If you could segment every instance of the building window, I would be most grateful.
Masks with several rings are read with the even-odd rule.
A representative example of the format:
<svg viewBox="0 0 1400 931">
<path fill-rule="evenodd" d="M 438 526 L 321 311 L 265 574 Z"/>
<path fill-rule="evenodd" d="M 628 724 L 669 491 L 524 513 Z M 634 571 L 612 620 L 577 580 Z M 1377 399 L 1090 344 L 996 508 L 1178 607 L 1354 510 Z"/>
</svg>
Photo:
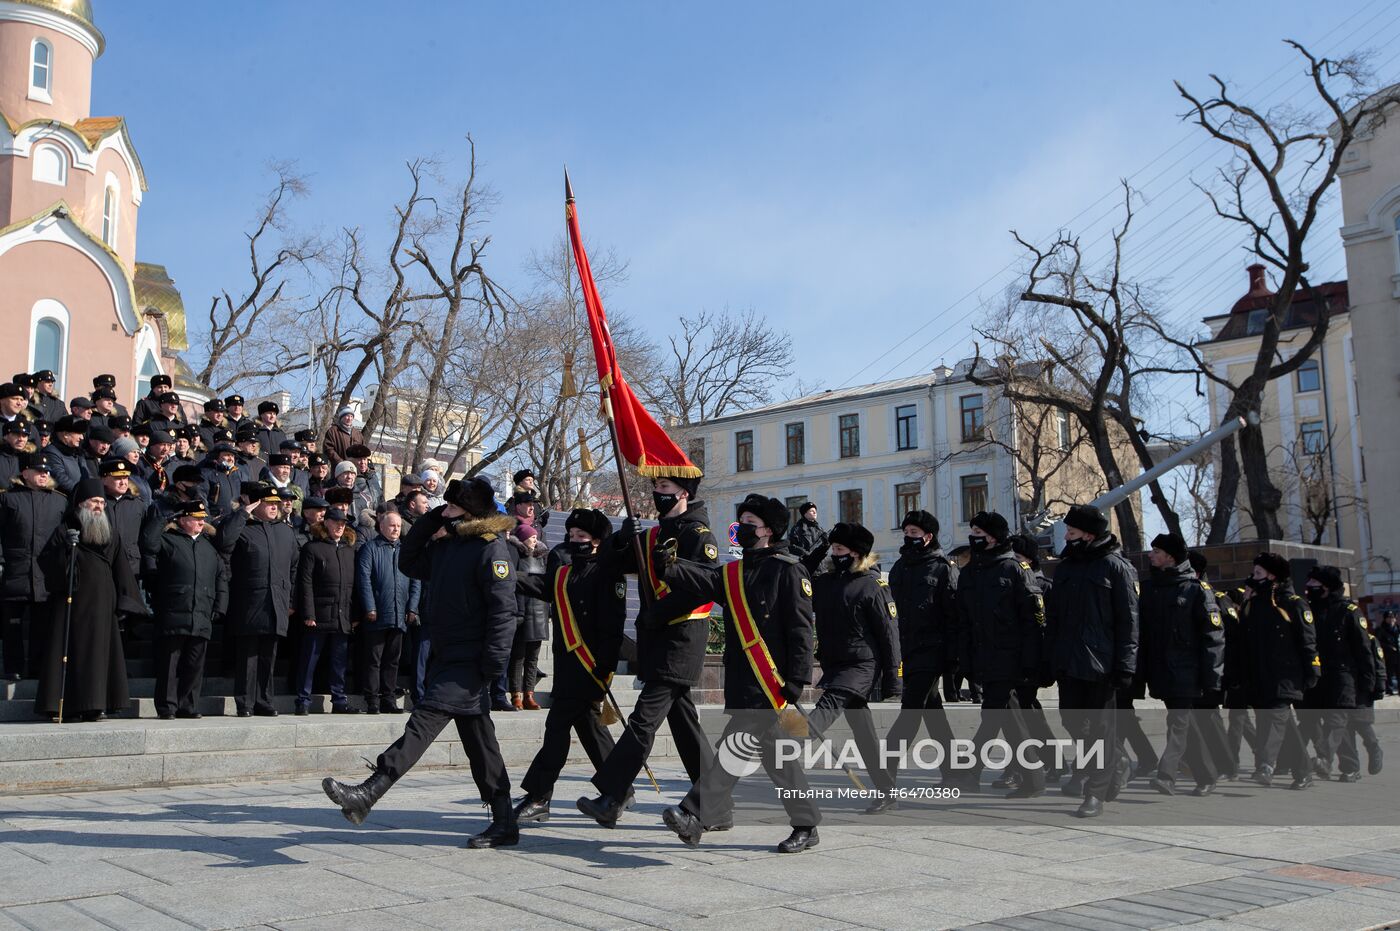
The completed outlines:
<svg viewBox="0 0 1400 931">
<path fill-rule="evenodd" d="M 863 523 L 863 492 L 859 489 L 847 489 L 838 491 L 838 501 L 839 521 L 845 523 Z"/>
<path fill-rule="evenodd" d="M 688 456 L 693 463 L 703 471 L 705 466 L 705 442 L 703 438 L 692 440 L 689 444 Z"/>
<path fill-rule="evenodd" d="M 983 399 L 980 394 L 960 397 L 961 434 L 963 442 L 974 442 L 984 440 L 985 428 Z"/>
<path fill-rule="evenodd" d="M 102 240 L 110 248 L 115 249 L 117 234 L 119 202 L 119 193 L 116 186 L 109 184 L 105 190 L 103 203 Z"/>
<path fill-rule="evenodd" d="M 1068 450 L 1071 445 L 1070 420 L 1068 414 L 1057 411 L 1056 420 L 1057 436 L 1059 449 L 1064 450 Z"/>
<path fill-rule="evenodd" d="M 796 526 L 800 519 L 799 508 L 809 500 L 804 494 L 797 496 L 789 496 L 785 498 L 785 504 L 789 512 L 789 526 Z"/>
<path fill-rule="evenodd" d="M 987 476 L 983 474 L 961 476 L 961 488 L 962 522 L 966 523 L 979 512 L 987 510 L 988 502 L 988 491 Z"/>
<path fill-rule="evenodd" d="M 1263 333 L 1266 321 L 1269 316 L 1269 311 L 1265 308 L 1250 311 L 1247 320 L 1246 335 L 1257 335 Z"/>
<path fill-rule="evenodd" d="M 52 317 L 41 317 L 34 325 L 32 359 L 30 365 L 30 371 L 52 370 L 59 378 L 54 390 L 62 393 L 64 370 L 65 327 L 61 321 Z"/>
<path fill-rule="evenodd" d="M 1319 421 L 1311 421 L 1300 424 L 1300 444 L 1302 453 L 1312 455 L 1323 453 L 1326 445 L 1326 437 L 1323 422 Z"/>
<path fill-rule="evenodd" d="M 805 423 L 790 423 L 785 425 L 786 460 L 787 466 L 805 464 Z"/>
<path fill-rule="evenodd" d="M 1318 391 L 1320 387 L 1320 371 L 1318 361 L 1314 359 L 1308 359 L 1301 364 L 1297 371 L 1297 389 L 1300 393 Z"/>
<path fill-rule="evenodd" d="M 896 446 L 898 450 L 914 450 L 917 446 L 916 413 L 917 409 L 915 405 L 904 405 L 896 408 Z"/>
<path fill-rule="evenodd" d="M 153 352 L 147 350 L 138 373 L 137 396 L 144 397 L 149 394 L 151 377 L 161 373 Z"/>
<path fill-rule="evenodd" d="M 51 45 L 43 39 L 34 39 L 31 51 L 31 79 L 29 91 L 29 98 L 51 103 L 53 60 L 53 50 Z"/>
<path fill-rule="evenodd" d="M 841 459 L 860 457 L 859 414 L 847 414 L 839 416 L 839 453 Z"/>
<path fill-rule="evenodd" d="M 912 511 L 920 510 L 921 484 L 917 482 L 903 483 L 895 485 L 896 507 L 896 513 L 900 518 Z"/>
<path fill-rule="evenodd" d="M 34 148 L 31 158 L 32 162 L 32 176 L 34 181 L 61 186 L 66 186 L 68 178 L 68 160 L 63 150 L 56 145 L 39 145 Z"/>
<path fill-rule="evenodd" d="M 752 471 L 754 466 L 753 430 L 736 431 L 735 438 L 735 472 L 741 472 Z"/>
</svg>

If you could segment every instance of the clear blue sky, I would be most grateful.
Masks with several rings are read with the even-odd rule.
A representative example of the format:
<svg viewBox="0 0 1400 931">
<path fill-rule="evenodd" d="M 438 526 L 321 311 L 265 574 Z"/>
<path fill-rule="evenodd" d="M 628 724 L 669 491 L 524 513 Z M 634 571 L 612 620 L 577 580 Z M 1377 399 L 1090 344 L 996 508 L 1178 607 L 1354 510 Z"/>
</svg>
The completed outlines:
<svg viewBox="0 0 1400 931">
<path fill-rule="evenodd" d="M 1135 274 L 1164 280 L 1171 309 L 1183 318 L 1219 310 L 1244 290 L 1244 259 L 1209 221 L 1184 179 L 1216 154 L 1179 122 L 1173 77 L 1200 88 L 1210 70 L 1285 99 L 1301 82 L 1272 75 L 1291 61 L 1279 39 L 1294 36 L 1327 51 L 1396 47 L 1400 14 L 1383 1 L 1137 4 L 733 3 L 494 4 L 453 2 L 93 0 L 109 48 L 97 67 L 94 113 L 126 115 L 151 184 L 140 220 L 139 257 L 168 265 L 196 322 L 218 289 L 242 284 L 242 232 L 268 183 L 267 162 L 292 158 L 311 177 L 312 195 L 295 208 L 301 226 L 332 232 L 347 224 L 382 232 L 404 187 L 403 161 L 425 154 L 460 161 L 465 133 L 475 136 L 485 179 L 498 193 L 490 266 L 508 284 L 523 282 L 524 258 L 562 232 L 561 164 L 571 167 L 586 234 L 630 262 L 630 278 L 613 291 L 611 307 L 640 317 L 658 339 L 672 314 L 750 305 L 793 336 L 804 379 L 838 385 L 876 359 L 857 380 L 916 371 L 965 354 L 977 297 L 993 298 L 1010 276 L 998 272 L 1017 256 L 1007 229 L 1042 237 L 1098 201 L 1075 225 L 1094 232 L 1118 180 L 1171 151 L 1137 179 L 1149 196 Z M 1396 59 L 1382 51 L 1382 76 L 1394 81 Z M 1340 275 L 1340 249 L 1318 264 Z"/>
</svg>

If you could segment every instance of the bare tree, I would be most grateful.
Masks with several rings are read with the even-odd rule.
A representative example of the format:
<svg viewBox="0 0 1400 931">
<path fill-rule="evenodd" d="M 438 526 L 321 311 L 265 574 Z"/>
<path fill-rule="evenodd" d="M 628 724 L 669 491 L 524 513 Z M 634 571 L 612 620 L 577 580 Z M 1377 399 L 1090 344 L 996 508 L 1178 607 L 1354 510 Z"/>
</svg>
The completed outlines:
<svg viewBox="0 0 1400 931">
<path fill-rule="evenodd" d="M 312 363 L 308 343 L 301 338 L 306 331 L 297 323 L 304 297 L 288 290 L 311 283 L 307 272 L 322 259 L 324 247 L 316 238 L 291 232 L 287 214 L 289 202 L 305 194 L 306 182 L 289 163 L 276 163 L 271 168 L 277 179 L 258 211 L 252 230 L 246 233 L 249 268 L 247 285 L 236 298 L 226 289 L 211 300 L 200 365 L 195 378 L 220 393 L 234 385 L 266 383 L 290 373 L 307 369 Z M 329 297 L 324 293 L 310 300 L 318 309 Z"/>
<path fill-rule="evenodd" d="M 680 334 L 668 337 L 670 357 L 665 360 L 654 401 L 681 425 L 690 425 L 770 402 L 777 382 L 790 374 L 794 359 L 788 335 L 773 330 L 751 308 L 737 315 L 727 309 L 719 314 L 703 310 L 692 317 L 680 317 Z"/>
<path fill-rule="evenodd" d="M 1364 499 L 1358 496 L 1352 483 L 1334 472 L 1333 463 L 1334 428 L 1326 437 L 1299 437 L 1283 447 L 1281 460 L 1285 466 L 1275 470 L 1274 478 L 1284 498 L 1284 512 L 1296 512 L 1301 533 L 1301 542 L 1327 546 L 1327 534 L 1334 531 L 1344 509 L 1364 507 Z"/>
<path fill-rule="evenodd" d="M 1262 111 L 1234 98 L 1226 81 L 1212 74 L 1212 95 L 1195 95 L 1177 81 L 1177 91 L 1191 107 L 1182 118 L 1196 124 L 1233 154 L 1230 166 L 1219 169 L 1213 184 L 1200 186 L 1219 217 L 1241 226 L 1250 240 L 1249 251 L 1277 273 L 1277 287 L 1269 299 L 1259 345 L 1248 374 L 1237 384 L 1205 363 L 1198 349 L 1183 339 L 1174 342 L 1190 355 L 1198 371 L 1231 394 L 1224 419 L 1260 414 L 1266 383 L 1295 371 L 1325 339 L 1331 308 L 1309 280 L 1310 236 L 1348 148 L 1357 136 L 1370 131 L 1396 99 L 1393 94 L 1371 95 L 1372 79 L 1360 56 L 1333 59 L 1316 57 L 1298 42 L 1287 41 L 1306 63 L 1317 112 L 1285 104 Z M 1284 497 L 1271 477 L 1262 426 L 1255 420 L 1239 433 L 1237 462 L 1234 439 L 1222 443 L 1217 505 L 1208 540 L 1223 542 L 1237 498 L 1240 475 L 1245 479 L 1250 514 L 1260 539 L 1280 539 L 1283 533 L 1278 516 Z M 1300 324 L 1308 328 L 1307 338 L 1288 356 L 1281 351 L 1280 331 Z M 1300 293 L 1319 303 L 1315 321 L 1297 322 L 1289 312 Z M 1260 187 L 1268 194 L 1262 211 L 1247 195 Z"/>
</svg>

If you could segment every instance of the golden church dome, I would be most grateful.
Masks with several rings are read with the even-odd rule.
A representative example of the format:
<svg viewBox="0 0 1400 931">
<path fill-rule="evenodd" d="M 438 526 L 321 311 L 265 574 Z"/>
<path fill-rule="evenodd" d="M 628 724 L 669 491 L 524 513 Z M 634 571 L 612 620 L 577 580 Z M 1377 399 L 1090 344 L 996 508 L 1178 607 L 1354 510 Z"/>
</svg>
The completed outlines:
<svg viewBox="0 0 1400 931">
<path fill-rule="evenodd" d="M 19 4 L 46 9 L 60 14 L 81 24 L 94 34 L 97 40 L 100 54 L 105 39 L 96 26 L 93 13 L 92 0 L 18 0 Z"/>
</svg>

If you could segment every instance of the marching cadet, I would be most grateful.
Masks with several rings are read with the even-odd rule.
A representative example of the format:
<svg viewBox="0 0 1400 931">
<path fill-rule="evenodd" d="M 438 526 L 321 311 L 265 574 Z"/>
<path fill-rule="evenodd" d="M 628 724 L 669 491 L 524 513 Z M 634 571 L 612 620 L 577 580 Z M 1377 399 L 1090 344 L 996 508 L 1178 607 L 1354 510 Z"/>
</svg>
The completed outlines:
<svg viewBox="0 0 1400 931">
<path fill-rule="evenodd" d="M 1101 815 L 1104 802 L 1116 797 L 1112 780 L 1120 757 L 1116 729 L 1116 690 L 1131 686 L 1137 670 L 1138 627 L 1138 585 L 1135 571 L 1122 554 L 1120 542 L 1109 529 L 1109 519 L 1094 505 L 1071 506 L 1064 520 L 1066 542 L 1061 563 L 1056 567 L 1048 608 L 1048 644 L 1052 675 L 1058 684 L 1062 719 L 1071 739 L 1100 743 L 1103 751 L 1092 768 L 1078 767 L 1083 774 L 1083 802 L 1075 815 L 1086 819 Z"/>
<path fill-rule="evenodd" d="M 52 483 L 47 460 L 38 451 L 18 454 L 19 475 L 0 497 L 0 555 L 3 559 L 3 633 L 4 671 L 7 678 L 18 681 L 27 671 L 30 676 L 38 675 L 42 650 L 47 641 L 50 595 L 64 596 L 49 589 L 38 557 L 64 518 L 67 505 L 65 497 Z M 29 650 L 24 647 L 26 627 L 29 635 Z"/>
<path fill-rule="evenodd" d="M 242 489 L 250 504 L 233 512 L 220 527 L 215 539 L 232 581 L 228 618 L 230 633 L 236 638 L 235 697 L 238 716 L 278 716 L 272 697 L 272 679 L 279 641 L 286 636 L 293 603 L 293 584 L 298 557 L 293 529 L 281 519 L 281 505 L 275 488 L 261 483 L 250 483 Z"/>
<path fill-rule="evenodd" d="M 521 784 L 526 794 L 514 806 L 515 817 L 522 822 L 547 822 L 553 789 L 568 757 L 572 729 L 597 771 L 615 744 L 596 706 L 605 700 L 618 660 L 626 617 L 626 584 L 620 556 L 610 544 L 611 524 L 599 509 L 573 509 L 566 521 L 568 565 L 551 556 L 544 575 L 519 575 L 516 580 L 517 591 L 552 604 L 554 620 L 553 631 L 554 681 L 543 741 Z M 631 801 L 625 791 L 617 807 L 618 811 Z M 611 821 L 599 819 L 604 826 L 614 827 L 616 814 Z"/>
<path fill-rule="evenodd" d="M 212 538 L 215 533 L 202 500 L 181 502 L 165 525 L 148 522 L 142 528 L 141 547 L 144 559 L 155 570 L 148 574 L 148 591 L 155 613 L 158 635 L 155 702 L 159 718 L 200 718 L 199 705 L 208 644 L 212 636 L 214 620 L 226 612 L 228 595 L 226 571 Z"/>
<path fill-rule="evenodd" d="M 1218 775 L 1213 757 L 1207 750 L 1205 730 L 1214 719 L 1214 731 L 1220 730 L 1220 719 L 1210 695 L 1218 690 L 1223 672 L 1225 643 L 1222 617 L 1211 592 L 1190 566 L 1184 540 L 1175 533 L 1164 533 L 1153 539 L 1149 556 L 1151 568 L 1150 580 L 1140 599 L 1140 653 L 1138 662 L 1153 696 L 1166 704 L 1166 739 L 1152 787 L 1164 795 L 1175 795 L 1175 778 L 1184 754 L 1196 783 L 1195 796 L 1205 796 L 1214 791 Z"/>
<path fill-rule="evenodd" d="M 1301 702 L 1306 691 L 1316 685 L 1321 675 L 1321 664 L 1317 652 L 1313 615 L 1302 598 L 1293 593 L 1288 560 L 1267 550 L 1254 558 L 1252 576 L 1246 582 L 1249 593 L 1241 611 L 1249 665 L 1250 700 L 1256 715 L 1258 730 L 1254 782 L 1269 786 L 1282 751 L 1293 773 L 1293 789 L 1305 789 L 1313 784 L 1312 765 L 1293 716 L 1292 703 Z"/>
<path fill-rule="evenodd" d="M 969 520 L 971 559 L 959 575 L 957 594 L 961 667 L 968 676 L 981 684 L 983 698 L 981 720 L 973 741 L 980 759 L 973 769 L 956 780 L 958 786 L 968 792 L 980 792 L 981 748 L 1002 731 L 1018 756 L 1030 735 L 1017 694 L 1017 686 L 1040 679 L 1045 619 L 1043 602 L 1032 575 L 1011 550 L 1009 524 L 999 513 L 983 511 Z M 1007 798 L 1031 798 L 1044 794 L 1046 773 L 1033 749 L 1026 746 L 1024 756 L 1028 764 L 1021 776 L 1021 784 L 1009 792 Z"/>
<path fill-rule="evenodd" d="M 800 698 L 811 677 L 813 653 L 812 584 L 799 559 L 791 554 L 784 538 L 790 512 L 780 499 L 751 494 L 737 507 L 738 541 L 744 556 L 718 569 L 675 559 L 676 547 L 664 544 L 652 555 L 664 582 L 675 592 L 724 603 L 726 636 L 725 662 L 725 710 L 731 714 L 720 743 L 732 746 L 754 742 L 762 765 L 779 792 L 793 828 L 790 836 L 776 846 L 779 853 L 797 853 L 817 844 L 820 813 L 808 793 L 805 773 L 794 763 L 777 764 L 773 728 L 781 713 Z M 689 846 L 696 847 L 705 832 L 732 822 L 733 790 L 740 776 L 720 764 L 718 757 L 680 803 L 663 811 L 663 822 Z"/>
<path fill-rule="evenodd" d="M 1304 591 L 1315 618 L 1316 644 L 1322 672 L 1317 684 L 1307 695 L 1311 722 L 1304 739 L 1311 740 L 1318 751 L 1314 772 L 1328 779 L 1334 754 L 1338 759 L 1338 781 L 1346 783 L 1360 781 L 1360 762 L 1354 743 L 1346 739 L 1350 717 L 1354 716 L 1363 698 L 1372 695 L 1375 685 L 1374 647 L 1358 605 L 1344 597 L 1341 573 L 1336 567 L 1319 565 L 1310 570 Z"/>
<path fill-rule="evenodd" d="M 938 689 L 938 678 L 947 667 L 950 655 L 957 650 L 955 592 L 960 572 L 948 559 L 938 544 L 939 523 L 928 511 L 918 510 L 907 513 L 902 522 L 903 542 L 899 556 L 889 572 L 888 586 L 897 611 L 903 674 L 901 710 L 885 736 L 885 746 L 892 748 L 912 744 L 922 723 L 931 739 L 939 743 L 945 750 L 944 778 L 948 778 L 947 754 L 954 736 Z M 898 777 L 897 756 L 890 756 L 889 782 L 892 786 Z M 894 808 L 894 802 L 880 801 L 870 810 Z"/>
<path fill-rule="evenodd" d="M 416 522 L 402 544 L 400 567 L 409 577 L 432 583 L 433 595 L 424 608 L 422 624 L 430 632 L 432 647 L 422 701 L 415 704 L 402 737 L 378 756 L 372 776 L 357 786 L 326 777 L 322 789 L 352 823 L 361 824 L 375 803 L 419 760 L 448 723 L 455 723 L 469 761 L 471 774 L 493 818 L 487 828 L 466 841 L 469 849 L 517 845 L 519 832 L 509 793 L 510 783 L 490 715 L 490 685 L 507 668 L 514 633 L 516 581 L 504 535 L 516 524 L 513 518 L 496 513 L 493 488 L 485 479 L 475 477 L 449 482 L 443 503 Z"/>
<path fill-rule="evenodd" d="M 1238 591 L 1227 592 L 1210 589 L 1220 611 L 1225 634 L 1224 663 L 1220 699 L 1227 711 L 1228 723 L 1224 748 L 1218 747 L 1210 732 L 1205 735 L 1221 778 L 1233 780 L 1239 777 L 1241 742 L 1247 742 L 1253 753 L 1257 736 L 1249 711 L 1248 668 L 1247 646 L 1237 604 L 1243 600 Z M 1205 587 L 1210 585 L 1207 579 L 1209 564 L 1205 556 L 1197 551 L 1189 551 L 1188 560 Z"/>
<path fill-rule="evenodd" d="M 1046 742 L 1056 739 L 1038 696 L 1039 687 L 1048 687 L 1054 683 L 1046 679 L 1048 664 L 1042 661 L 1040 674 L 1037 678 L 1024 680 L 1016 685 L 1016 695 L 1031 738 Z M 1030 573 L 1040 593 L 1043 605 L 1053 583 L 1042 573 L 1039 544 L 1029 534 L 1013 534 L 1009 540 L 1012 552 Z M 1022 783 L 1022 770 L 1018 761 L 1013 759 L 1002 779 L 992 783 L 994 788 L 1014 788 Z M 1052 761 L 1042 761 L 1045 765 L 1046 782 L 1059 782 L 1060 770 Z"/>
<path fill-rule="evenodd" d="M 676 750 L 693 785 L 710 763 L 713 754 L 699 722 L 699 715 L 690 692 L 702 679 L 712 603 L 701 598 L 673 593 L 658 574 L 651 554 L 661 541 L 676 540 L 677 557 L 699 565 L 715 565 L 719 555 L 705 504 L 696 498 L 701 480 L 700 476 L 670 476 L 653 478 L 653 501 L 661 518 L 659 524 L 645 533 L 642 543 L 644 567 L 638 571 L 633 540 L 635 524 L 629 517 L 614 542 L 625 572 L 639 572 L 639 587 L 650 587 L 651 599 L 643 598 L 644 609 L 637 619 L 637 673 L 643 685 L 618 741 L 592 779 L 601 796 L 577 800 L 579 809 L 605 825 L 620 817 L 619 800 L 628 795 L 649 754 L 661 722 L 666 721 Z"/>
<path fill-rule="evenodd" d="M 881 762 L 879 744 L 868 702 L 899 698 L 902 692 L 900 647 L 896 607 L 883 581 L 871 569 L 876 563 L 873 534 L 859 523 L 836 523 L 826 540 L 802 560 L 809 571 L 829 554 L 829 568 L 812 579 L 817 646 L 816 655 L 824 675 L 817 687 L 823 691 L 810 716 L 809 727 L 819 735 L 844 714 L 857 748 L 880 795 L 866 813 L 878 814 L 898 806 L 890 792 L 894 783 Z"/>
<path fill-rule="evenodd" d="M 1355 747 L 1356 736 L 1360 735 L 1368 757 L 1368 774 L 1377 776 L 1383 768 L 1383 752 L 1374 728 L 1375 715 L 1374 704 L 1386 695 L 1387 660 L 1380 643 L 1363 616 L 1362 620 L 1367 629 L 1374 662 L 1374 684 L 1370 694 L 1358 694 L 1358 708 L 1349 716 L 1347 732 L 1342 742 L 1348 745 L 1350 756 L 1359 760 Z"/>
</svg>

